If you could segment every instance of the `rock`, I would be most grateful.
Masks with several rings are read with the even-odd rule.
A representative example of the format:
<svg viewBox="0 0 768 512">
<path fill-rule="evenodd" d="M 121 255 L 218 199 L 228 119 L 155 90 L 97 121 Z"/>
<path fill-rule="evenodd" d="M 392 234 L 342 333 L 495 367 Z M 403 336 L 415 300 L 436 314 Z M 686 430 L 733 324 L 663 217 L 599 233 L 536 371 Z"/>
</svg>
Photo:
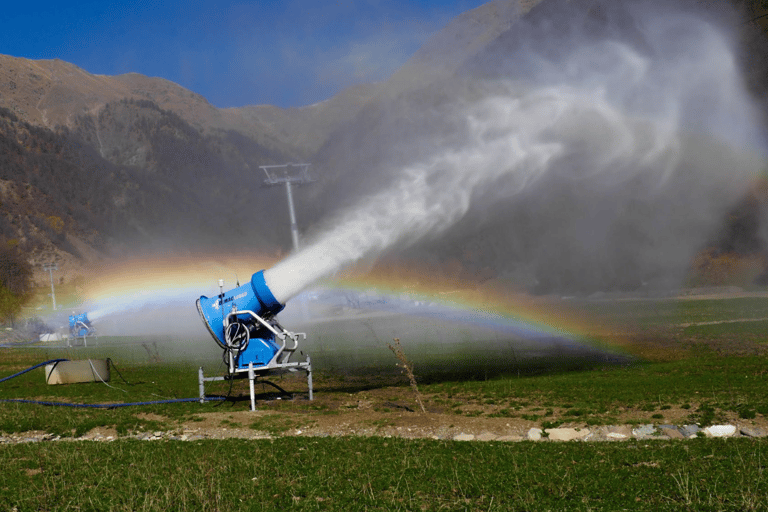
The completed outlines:
<svg viewBox="0 0 768 512">
<path fill-rule="evenodd" d="M 610 440 L 626 440 L 632 436 L 632 430 L 627 426 L 609 426 L 606 438 Z"/>
<path fill-rule="evenodd" d="M 746 427 L 741 427 L 740 432 L 743 435 L 749 437 L 764 437 L 767 435 L 765 430 L 761 428 L 757 427 L 744 426 Z"/>
<path fill-rule="evenodd" d="M 518 435 L 505 435 L 497 438 L 496 440 L 500 442 L 518 442 L 520 441 L 524 438 Z"/>
<path fill-rule="evenodd" d="M 553 441 L 564 441 L 579 440 L 588 435 L 590 430 L 578 430 L 574 428 L 553 428 L 544 430 L 548 435 L 549 439 Z"/>
<path fill-rule="evenodd" d="M 496 440 L 498 436 L 489 432 L 483 432 L 483 433 L 478 436 L 477 436 L 476 440 L 481 441 L 491 441 Z"/>
<path fill-rule="evenodd" d="M 656 428 L 651 424 L 645 424 L 647 425 L 642 425 L 633 429 L 632 433 L 636 439 L 645 439 L 653 437 L 657 434 Z"/>
<path fill-rule="evenodd" d="M 659 430 L 661 434 L 671 439 L 682 439 L 685 437 L 677 428 L 673 426 L 669 426 L 665 425 L 666 426 L 659 426 Z"/>
<path fill-rule="evenodd" d="M 542 439 L 542 431 L 540 428 L 536 428 L 534 427 L 529 430 L 527 434 L 527 439 L 533 441 L 538 441 Z"/>
<path fill-rule="evenodd" d="M 680 430 L 684 437 L 688 438 L 696 436 L 700 430 L 699 426 L 694 424 L 690 424 L 684 426 L 680 428 Z"/>
<path fill-rule="evenodd" d="M 453 439 L 455 441 L 471 441 L 475 439 L 475 436 L 472 434 L 462 434 L 464 433 L 454 436 Z"/>
<path fill-rule="evenodd" d="M 704 429 L 705 434 L 710 437 L 729 437 L 733 436 L 736 432 L 736 427 L 733 425 L 712 425 Z"/>
<path fill-rule="evenodd" d="M 603 426 L 597 426 L 587 429 L 583 429 L 584 435 L 581 439 L 583 441 L 605 441 L 607 438 L 607 427 Z"/>
</svg>

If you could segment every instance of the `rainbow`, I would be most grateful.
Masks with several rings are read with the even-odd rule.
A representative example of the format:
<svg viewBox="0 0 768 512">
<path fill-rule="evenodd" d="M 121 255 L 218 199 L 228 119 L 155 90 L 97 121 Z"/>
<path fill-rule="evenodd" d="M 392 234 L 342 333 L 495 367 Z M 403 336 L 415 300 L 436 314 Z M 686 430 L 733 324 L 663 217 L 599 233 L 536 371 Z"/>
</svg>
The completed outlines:
<svg viewBox="0 0 768 512">
<path fill-rule="evenodd" d="M 571 302 L 549 297 L 541 297 L 514 291 L 493 284 L 485 285 L 462 279 L 436 279 L 428 274 L 408 275 L 383 275 L 374 273 L 367 275 L 348 276 L 326 284 L 332 288 L 351 290 L 370 296 L 381 296 L 398 311 L 409 310 L 409 314 L 442 317 L 470 325 L 476 325 L 528 339 L 549 338 L 559 338 L 575 342 L 615 349 L 627 346 L 627 341 L 614 324 L 610 325 L 587 316 L 581 308 L 575 307 Z"/>
<path fill-rule="evenodd" d="M 469 279 L 460 279 L 395 267 L 385 270 L 369 269 L 365 272 L 347 272 L 314 284 L 318 290 L 345 291 L 380 299 L 373 307 L 394 312 L 443 318 L 470 326 L 475 325 L 529 340 L 558 338 L 577 343 L 616 350 L 627 345 L 614 326 L 605 325 L 585 316 L 583 311 L 574 308 L 566 301 L 514 292 L 499 286 L 476 283 Z M 233 286 L 240 280 L 245 281 L 256 271 L 271 267 L 278 259 L 273 257 L 245 256 L 216 257 L 184 255 L 125 260 L 96 267 L 82 287 L 83 306 L 87 308 L 91 321 L 112 315 L 129 315 L 147 307 L 170 307 L 193 310 L 195 300 L 200 296 L 218 293 L 218 279 L 225 279 L 225 289 Z"/>
<path fill-rule="evenodd" d="M 202 294 L 218 293 L 218 279 L 223 279 L 228 287 L 232 287 L 239 279 L 249 279 L 254 271 L 274 263 L 272 259 L 265 257 L 239 257 L 217 258 L 205 256 L 167 256 L 116 261 L 93 268 L 81 288 L 82 306 L 88 309 L 90 320 L 115 314 L 128 312 L 148 306 L 181 302 L 187 302 L 194 308 L 194 301 Z"/>
</svg>

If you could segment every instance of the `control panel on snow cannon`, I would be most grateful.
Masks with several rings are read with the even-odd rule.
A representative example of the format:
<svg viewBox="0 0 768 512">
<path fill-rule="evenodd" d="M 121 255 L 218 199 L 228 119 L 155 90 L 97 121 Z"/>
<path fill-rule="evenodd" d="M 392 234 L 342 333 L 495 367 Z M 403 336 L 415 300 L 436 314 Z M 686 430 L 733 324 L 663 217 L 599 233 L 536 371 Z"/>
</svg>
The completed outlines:
<svg viewBox="0 0 768 512">
<path fill-rule="evenodd" d="M 265 281 L 264 272 L 260 271 L 254 274 L 248 283 L 225 292 L 223 288 L 223 280 L 219 281 L 220 293 L 214 297 L 201 296 L 197 301 L 197 309 L 206 327 L 216 342 L 224 351 L 224 356 L 230 374 L 250 369 L 275 369 L 286 363 L 289 357 L 298 348 L 298 338 L 307 336 L 302 333 L 293 333 L 286 330 L 278 323 L 276 315 L 285 308 L 275 297 Z"/>
</svg>

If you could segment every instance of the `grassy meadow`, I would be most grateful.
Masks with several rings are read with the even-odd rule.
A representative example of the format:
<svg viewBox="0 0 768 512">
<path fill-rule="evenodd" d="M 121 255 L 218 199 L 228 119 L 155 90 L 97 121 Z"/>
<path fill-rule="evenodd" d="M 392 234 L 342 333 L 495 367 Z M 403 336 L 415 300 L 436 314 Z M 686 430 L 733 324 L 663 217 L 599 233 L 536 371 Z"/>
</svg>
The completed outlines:
<svg viewBox="0 0 768 512">
<path fill-rule="evenodd" d="M 390 317 L 330 323 L 314 331 L 320 339 L 313 352 L 316 402 L 305 400 L 306 383 L 297 378 L 277 382 L 297 399 L 279 401 L 263 390 L 259 407 L 272 413 L 239 426 L 269 432 L 272 439 L 138 440 L 135 433 L 173 430 L 219 411 L 248 411 L 247 388 L 211 383 L 207 393 L 234 398 L 226 402 L 180 403 L 106 409 L 55 407 L 7 401 L 0 404 L 0 432 L 8 436 L 40 431 L 67 440 L 1 444 L 0 510 L 713 510 L 768 510 L 768 485 L 765 475 L 768 438 L 637 440 L 618 442 L 463 442 L 446 439 L 408 439 L 381 435 L 306 437 L 289 434 L 296 426 L 323 417 L 340 418 L 356 407 L 350 398 L 368 396 L 381 424 L 418 414 L 390 404 L 413 404 L 411 390 L 383 343 L 394 333 Z M 412 324 L 403 339 L 428 410 L 456 418 L 496 418 L 534 422 L 542 427 L 698 423 L 701 427 L 725 422 L 763 425 L 768 412 L 766 349 L 768 345 L 768 299 L 759 297 L 737 299 L 637 301 L 591 301 L 579 305 L 584 315 L 597 323 L 623 327 L 622 336 L 609 336 L 577 350 L 562 347 L 542 355 L 517 349 L 508 339 L 465 333 L 447 349 L 422 332 L 419 344 L 407 344 L 416 331 Z M 219 361 L 215 350 L 188 361 L 172 360 L 178 341 L 168 339 L 140 340 L 99 338 L 87 347 L 17 347 L 0 349 L 0 379 L 47 359 L 111 358 L 115 363 L 109 387 L 101 383 L 46 386 L 41 368 L 0 383 L 0 399 L 104 404 L 197 397 L 197 367 L 204 364 L 208 374 L 216 373 Z M 74 440 L 95 429 L 111 429 L 119 438 L 110 442 Z M 459 358 L 472 364 L 449 364 Z"/>
<path fill-rule="evenodd" d="M 746 439 L 700 439 L 682 442 L 564 443 L 481 443 L 373 438 L 284 438 L 258 441 L 231 440 L 184 442 L 151 442 L 132 440 L 103 443 L 92 442 L 19 444 L 0 448 L 3 476 L 0 482 L 0 508 L 14 510 L 396 510 L 765 510 L 768 487 L 764 473 L 768 443 Z"/>
</svg>

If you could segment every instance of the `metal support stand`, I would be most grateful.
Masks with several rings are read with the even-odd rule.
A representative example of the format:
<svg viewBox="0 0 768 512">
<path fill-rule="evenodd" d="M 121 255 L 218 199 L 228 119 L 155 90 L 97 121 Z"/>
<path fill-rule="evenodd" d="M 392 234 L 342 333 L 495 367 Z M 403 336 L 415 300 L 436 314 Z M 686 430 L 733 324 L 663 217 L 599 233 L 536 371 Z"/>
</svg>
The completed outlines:
<svg viewBox="0 0 768 512">
<path fill-rule="evenodd" d="M 310 356 L 308 354 L 306 358 L 307 369 L 306 367 L 308 385 L 309 399 L 311 402 L 313 399 L 313 386 L 312 373 Z"/>
<path fill-rule="evenodd" d="M 250 362 L 248 368 L 248 375 L 250 392 L 251 406 L 251 410 L 255 412 L 255 397 L 254 384 L 255 376 L 252 362 Z"/>
<path fill-rule="evenodd" d="M 70 341 L 73 338 L 70 336 L 71 337 L 67 337 L 67 347 L 71 348 L 76 346 L 78 345 L 74 344 Z M 83 343 L 83 347 L 87 347 L 87 336 L 89 335 L 83 335 L 82 338 Z M 74 339 L 76 340 L 80 338 L 80 336 L 75 336 Z"/>
<path fill-rule="evenodd" d="M 304 371 L 307 375 L 308 391 L 309 401 L 313 400 L 313 386 L 311 360 L 307 354 L 305 362 L 288 362 L 256 367 L 250 362 L 247 369 L 239 369 L 225 376 L 204 377 L 204 369 L 200 367 L 198 372 L 199 384 L 200 403 L 205 403 L 205 382 L 221 381 L 238 378 L 249 378 L 249 384 L 251 411 L 255 411 L 255 383 L 258 379 L 274 375 L 278 375 L 290 372 Z"/>
</svg>

